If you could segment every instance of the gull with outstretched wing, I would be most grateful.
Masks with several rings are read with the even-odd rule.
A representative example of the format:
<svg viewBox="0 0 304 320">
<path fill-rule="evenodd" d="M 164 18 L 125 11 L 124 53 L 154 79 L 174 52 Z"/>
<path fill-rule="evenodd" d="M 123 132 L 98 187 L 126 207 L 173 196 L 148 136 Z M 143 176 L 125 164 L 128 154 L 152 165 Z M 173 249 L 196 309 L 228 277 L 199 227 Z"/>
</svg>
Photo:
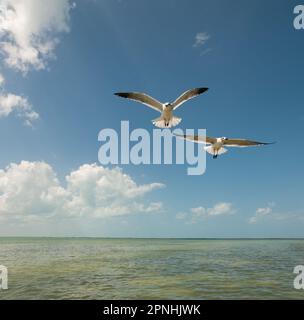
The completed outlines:
<svg viewBox="0 0 304 320">
<path fill-rule="evenodd" d="M 204 148 L 207 152 L 213 155 L 213 158 L 217 158 L 219 154 L 220 155 L 226 153 L 228 150 L 223 146 L 230 147 L 242 147 L 259 146 L 272 144 L 275 142 L 269 143 L 261 142 L 244 139 L 232 139 L 225 137 L 218 138 L 198 136 L 199 135 L 183 135 L 173 134 L 176 136 L 182 138 L 186 140 L 192 141 L 196 143 L 201 143 L 206 145 Z"/>
<path fill-rule="evenodd" d="M 144 93 L 132 92 L 126 92 L 128 93 L 123 92 L 115 93 L 115 95 L 135 101 L 143 104 L 161 113 L 161 116 L 153 120 L 152 121 L 155 126 L 162 128 L 170 128 L 175 126 L 179 124 L 182 119 L 173 115 L 173 111 L 175 110 L 184 103 L 189 100 L 203 93 L 209 89 L 207 88 L 195 88 L 186 91 L 179 97 L 173 102 L 169 103 L 162 103 L 148 95 Z"/>
</svg>

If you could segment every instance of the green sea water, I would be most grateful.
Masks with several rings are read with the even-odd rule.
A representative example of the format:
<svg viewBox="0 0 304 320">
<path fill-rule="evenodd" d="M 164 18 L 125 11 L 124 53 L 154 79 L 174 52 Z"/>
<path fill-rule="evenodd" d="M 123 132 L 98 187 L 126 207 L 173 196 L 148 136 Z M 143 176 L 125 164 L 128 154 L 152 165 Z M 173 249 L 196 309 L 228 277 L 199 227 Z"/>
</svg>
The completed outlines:
<svg viewBox="0 0 304 320">
<path fill-rule="evenodd" d="M 235 240 L 139 239 L 45 238 L 0 238 L 0 263 L 8 268 L 8 290 L 0 290 L 0 299 L 304 299 L 304 290 L 296 290 L 293 286 L 294 275 L 293 270 L 296 265 L 304 265 L 304 240 Z"/>
</svg>

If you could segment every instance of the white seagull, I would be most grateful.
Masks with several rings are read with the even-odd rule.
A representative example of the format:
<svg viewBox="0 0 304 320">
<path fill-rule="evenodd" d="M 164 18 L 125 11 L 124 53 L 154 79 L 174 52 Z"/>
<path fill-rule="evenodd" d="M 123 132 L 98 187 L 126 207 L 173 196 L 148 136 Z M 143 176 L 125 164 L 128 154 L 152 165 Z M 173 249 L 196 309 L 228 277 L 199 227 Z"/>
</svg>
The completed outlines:
<svg viewBox="0 0 304 320">
<path fill-rule="evenodd" d="M 244 147 L 257 146 L 273 144 L 275 142 L 269 143 L 253 141 L 245 139 L 232 139 L 225 137 L 216 138 L 210 137 L 204 137 L 196 135 L 180 135 L 174 134 L 175 136 L 180 137 L 186 140 L 192 141 L 196 143 L 201 143 L 207 145 L 203 148 L 209 153 L 212 154 L 214 159 L 215 159 L 220 155 L 226 153 L 228 150 L 223 146 L 230 147 Z"/>
<path fill-rule="evenodd" d="M 182 119 L 177 117 L 173 115 L 173 111 L 175 110 L 184 103 L 189 100 L 203 93 L 209 89 L 207 88 L 195 88 L 186 91 L 179 97 L 173 102 L 169 103 L 162 103 L 148 95 L 144 93 L 131 92 L 127 93 L 119 92 L 121 93 L 115 93 L 115 95 L 125 98 L 133 100 L 141 103 L 161 113 L 161 116 L 151 121 L 156 126 L 160 128 L 170 128 L 176 126 L 180 123 Z"/>
</svg>

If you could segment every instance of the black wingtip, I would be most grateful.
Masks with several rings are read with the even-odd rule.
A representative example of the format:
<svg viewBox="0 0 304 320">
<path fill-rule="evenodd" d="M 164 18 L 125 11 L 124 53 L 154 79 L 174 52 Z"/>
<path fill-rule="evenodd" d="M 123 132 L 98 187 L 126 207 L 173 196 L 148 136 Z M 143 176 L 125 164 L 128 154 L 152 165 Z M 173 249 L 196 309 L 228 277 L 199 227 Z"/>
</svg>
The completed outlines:
<svg viewBox="0 0 304 320">
<path fill-rule="evenodd" d="M 276 144 L 276 142 L 261 142 L 258 144 L 263 145 L 269 145 Z"/>
<path fill-rule="evenodd" d="M 114 95 L 126 98 L 128 97 L 128 93 L 118 92 L 116 93 L 114 93 Z"/>
<path fill-rule="evenodd" d="M 198 93 L 200 94 L 205 92 L 209 90 L 209 88 L 205 87 L 200 87 L 202 88 L 197 88 Z"/>
</svg>

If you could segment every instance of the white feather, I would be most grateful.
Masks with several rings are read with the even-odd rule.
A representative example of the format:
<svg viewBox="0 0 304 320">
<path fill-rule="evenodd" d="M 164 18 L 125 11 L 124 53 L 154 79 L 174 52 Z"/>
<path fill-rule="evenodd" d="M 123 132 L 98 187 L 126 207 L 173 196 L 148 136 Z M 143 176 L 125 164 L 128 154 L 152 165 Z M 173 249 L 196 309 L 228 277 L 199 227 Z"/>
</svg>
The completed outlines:
<svg viewBox="0 0 304 320">
<path fill-rule="evenodd" d="M 217 151 L 215 151 L 212 145 L 210 146 L 204 147 L 205 151 L 212 155 L 216 155 L 214 154 L 220 155 L 225 153 L 229 151 L 225 148 L 221 148 Z"/>
<path fill-rule="evenodd" d="M 156 127 L 163 128 L 169 128 L 177 126 L 181 121 L 183 119 L 173 116 L 169 121 L 169 125 L 167 126 L 165 126 L 165 121 L 163 117 L 155 118 L 157 119 L 152 120 L 152 122 Z"/>
</svg>

